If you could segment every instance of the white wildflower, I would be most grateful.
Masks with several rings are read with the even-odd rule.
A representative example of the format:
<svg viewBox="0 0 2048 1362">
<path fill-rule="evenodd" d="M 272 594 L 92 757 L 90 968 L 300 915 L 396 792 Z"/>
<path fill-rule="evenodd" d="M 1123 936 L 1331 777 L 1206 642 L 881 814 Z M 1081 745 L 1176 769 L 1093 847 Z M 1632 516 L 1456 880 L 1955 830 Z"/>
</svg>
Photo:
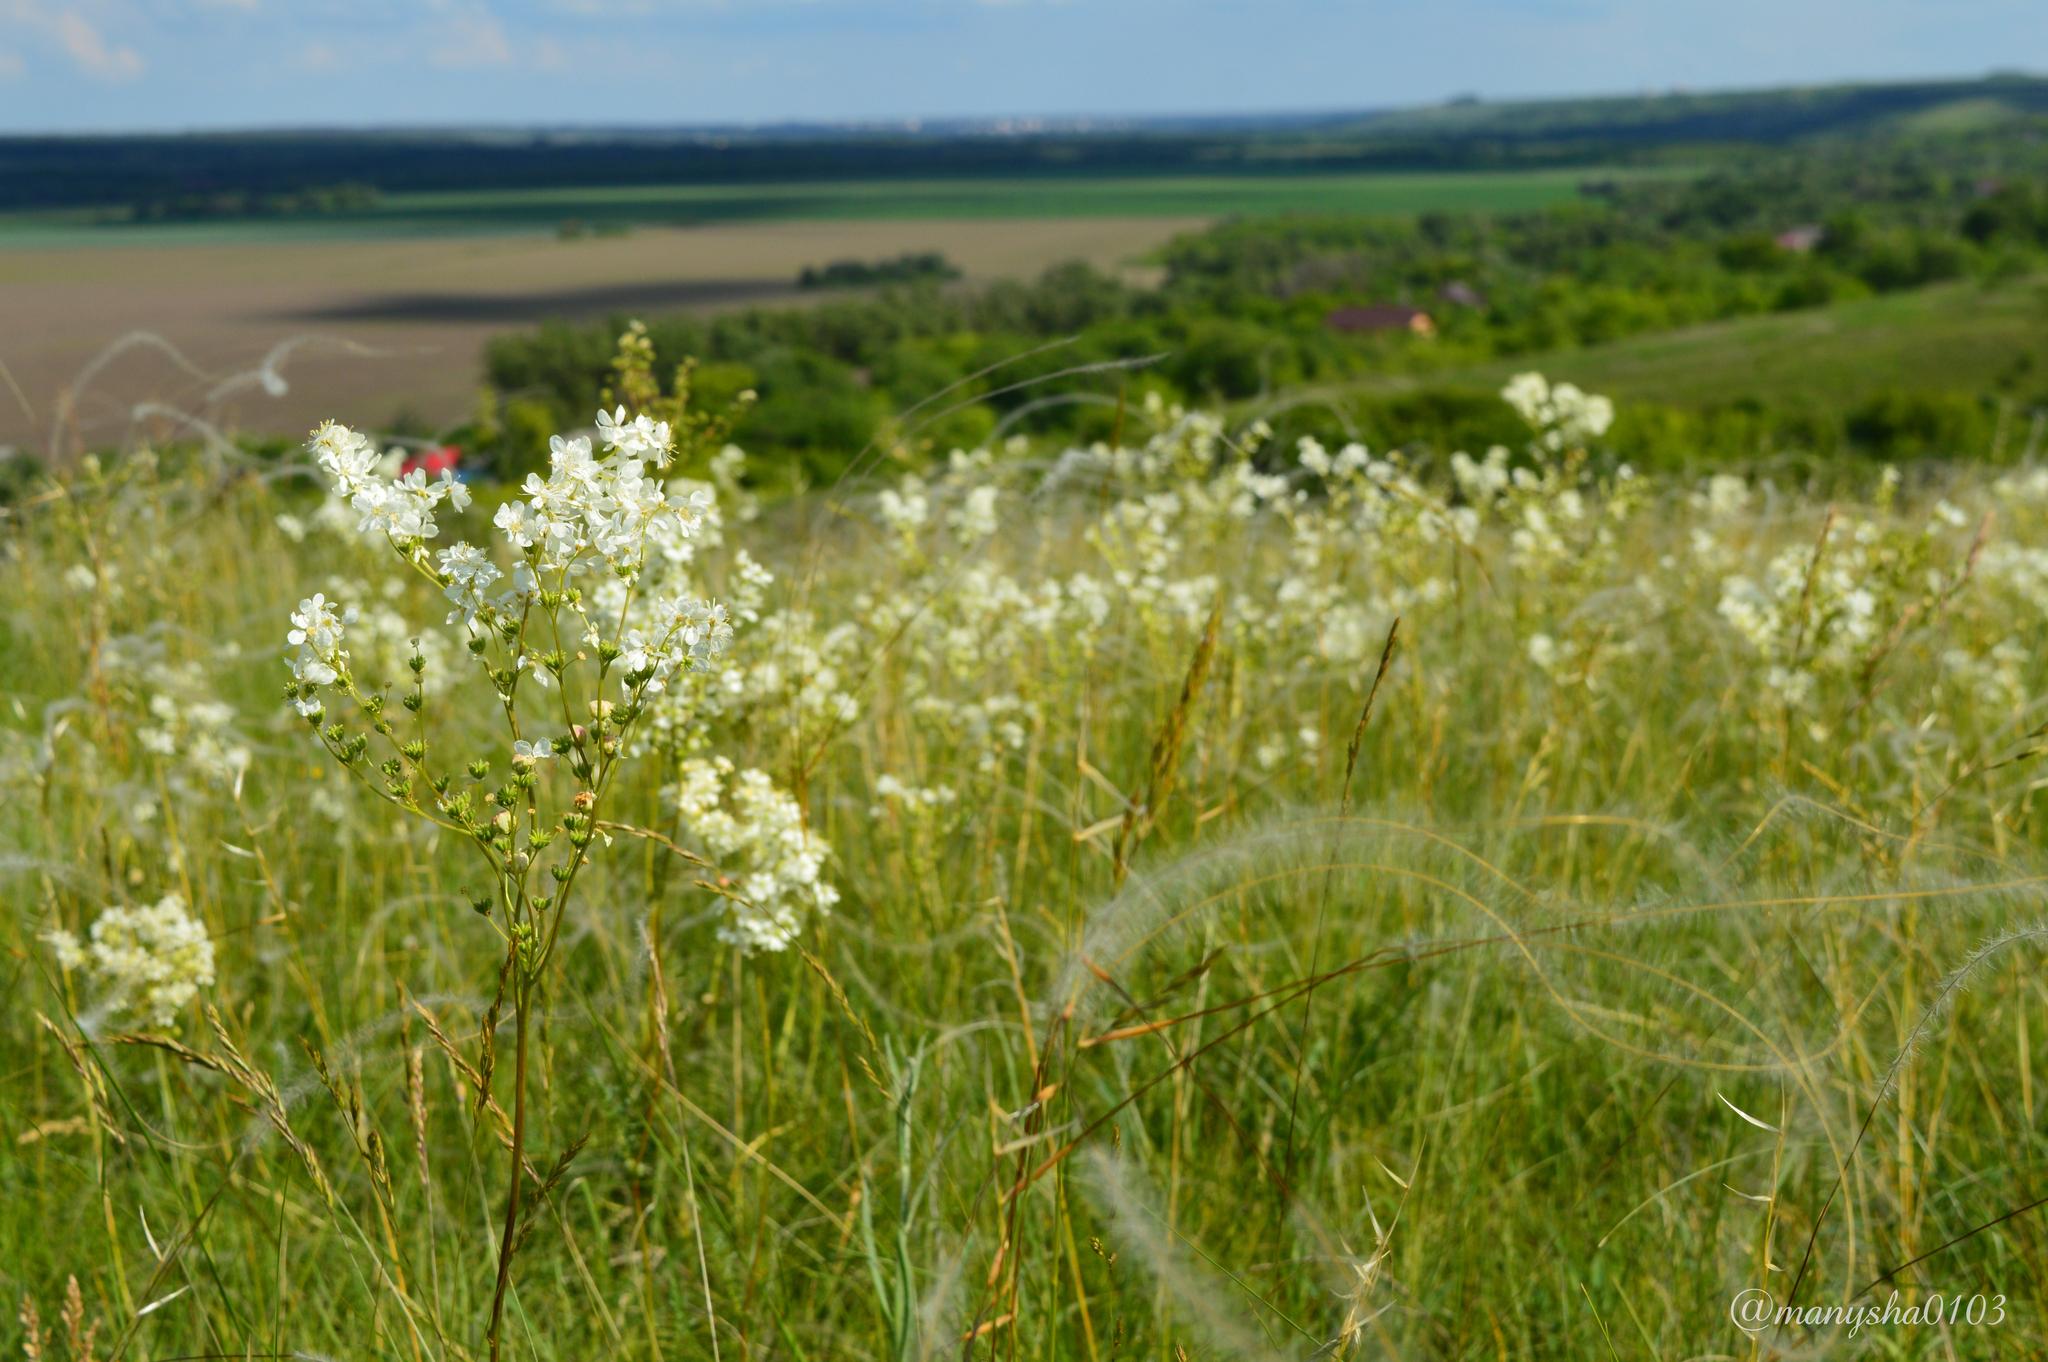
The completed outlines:
<svg viewBox="0 0 2048 1362">
<path fill-rule="evenodd" d="M 299 609 L 291 614 L 292 629 L 288 633 L 288 643 L 299 649 L 291 664 L 294 676 L 301 682 L 316 686 L 332 685 L 338 678 L 339 671 L 346 665 L 347 654 L 340 649 L 344 626 L 355 622 L 358 611 L 352 606 L 339 615 L 321 592 L 300 602 Z"/>
<path fill-rule="evenodd" d="M 1539 445 L 1552 452 L 1583 448 L 1588 441 L 1605 433 L 1612 423 L 1614 410 L 1611 399 L 1595 394 L 1587 394 L 1568 382 L 1551 386 L 1541 373 L 1529 372 L 1513 376 L 1499 394 L 1536 431 Z"/>
<path fill-rule="evenodd" d="M 737 771 L 728 759 L 691 759 L 682 764 L 679 781 L 662 792 L 725 872 L 739 901 L 727 900 L 733 915 L 718 931 L 719 937 L 746 952 L 783 950 L 797 939 L 806 909 L 828 910 L 839 895 L 821 876 L 831 849 L 808 830 L 800 806 L 759 770 Z"/>
<path fill-rule="evenodd" d="M 133 1011 L 143 1013 L 149 1026 L 171 1027 L 179 1009 L 196 996 L 198 989 L 214 983 L 214 948 L 202 925 L 188 914 L 183 897 L 173 892 L 154 905 L 136 908 L 108 907 L 94 922 L 84 946 L 68 933 L 58 930 L 47 935 L 64 970 L 87 969 L 106 994 L 106 1001 L 114 1012 Z"/>
<path fill-rule="evenodd" d="M 615 413 L 597 412 L 596 427 L 607 447 L 628 457 L 653 459 L 658 466 L 666 467 L 671 455 L 670 428 L 666 422 L 658 422 L 643 414 L 629 421 L 624 406 L 619 406 Z"/>
<path fill-rule="evenodd" d="M 950 514 L 949 523 L 955 534 L 963 544 L 971 545 L 994 534 L 998 526 L 996 511 L 999 490 L 994 486 L 985 484 L 971 489 L 962 505 Z"/>
<path fill-rule="evenodd" d="M 503 575 L 482 550 L 466 543 L 459 543 L 439 554 L 440 570 L 450 578 L 443 593 L 456 608 L 447 617 L 446 623 L 472 624 L 485 601 L 485 594 L 491 584 Z"/>
</svg>

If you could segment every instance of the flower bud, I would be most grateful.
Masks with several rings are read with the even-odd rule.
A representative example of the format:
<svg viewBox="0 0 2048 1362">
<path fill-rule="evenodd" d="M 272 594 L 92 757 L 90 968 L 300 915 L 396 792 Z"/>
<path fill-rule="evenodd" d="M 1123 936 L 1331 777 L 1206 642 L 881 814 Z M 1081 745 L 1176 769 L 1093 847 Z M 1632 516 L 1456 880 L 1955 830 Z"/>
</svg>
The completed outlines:
<svg viewBox="0 0 2048 1362">
<path fill-rule="evenodd" d="M 510 811 L 501 811 L 491 820 L 491 828 L 500 835 L 509 834 L 513 826 L 513 819 Z"/>
<path fill-rule="evenodd" d="M 587 813 L 595 807 L 597 798 L 594 792 L 588 790 L 578 791 L 574 798 L 574 807 L 581 813 Z"/>
</svg>

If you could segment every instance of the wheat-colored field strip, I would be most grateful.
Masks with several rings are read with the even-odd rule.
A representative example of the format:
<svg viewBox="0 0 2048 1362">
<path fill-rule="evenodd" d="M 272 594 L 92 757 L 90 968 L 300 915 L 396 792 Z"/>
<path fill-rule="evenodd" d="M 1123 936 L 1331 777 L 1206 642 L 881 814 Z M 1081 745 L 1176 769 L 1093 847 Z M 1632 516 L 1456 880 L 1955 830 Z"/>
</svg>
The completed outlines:
<svg viewBox="0 0 2048 1362">
<path fill-rule="evenodd" d="M 109 342 L 137 329 L 163 336 L 200 372 L 189 372 L 154 348 L 136 348 L 109 364 L 76 400 L 80 435 L 86 443 L 120 441 L 135 404 L 154 401 L 191 411 L 224 375 L 247 368 L 278 344 L 305 338 L 280 367 L 291 390 L 280 398 L 253 387 L 224 404 L 223 417 L 234 427 L 253 432 L 299 432 L 327 413 L 345 412 L 370 425 L 407 410 L 436 423 L 459 418 L 475 403 L 481 345 L 489 335 L 554 316 L 582 317 L 800 303 L 835 294 L 798 293 L 794 279 L 803 266 L 937 250 L 963 269 L 965 285 L 1034 275 L 1071 259 L 1114 270 L 1204 218 L 1166 216 L 949 220 L 785 221 L 639 230 L 627 235 L 563 240 L 535 234 L 310 241 L 281 240 L 152 245 L 123 234 L 121 244 L 0 250 L 0 354 L 21 394 L 0 390 L 0 443 L 43 449 L 58 396 Z"/>
</svg>

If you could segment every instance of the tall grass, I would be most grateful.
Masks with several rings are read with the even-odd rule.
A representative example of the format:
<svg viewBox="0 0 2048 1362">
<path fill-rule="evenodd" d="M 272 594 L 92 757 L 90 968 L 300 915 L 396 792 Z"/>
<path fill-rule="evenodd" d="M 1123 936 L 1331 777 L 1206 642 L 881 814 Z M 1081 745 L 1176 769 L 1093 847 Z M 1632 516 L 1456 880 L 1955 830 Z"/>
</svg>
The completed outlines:
<svg viewBox="0 0 2048 1362">
<path fill-rule="evenodd" d="M 507 1351 L 530 1358 L 1384 1357 L 2025 1356 L 2048 1345 L 2038 1186 L 2039 846 L 2048 480 L 1934 466 L 1827 507 L 1782 486 L 1681 487 L 1518 454 L 1522 481 L 1271 449 L 1197 416 L 1132 412 L 1130 449 L 956 460 L 926 476 L 737 515 L 696 572 L 759 616 L 619 805 L 655 837 L 616 836 L 564 931 L 565 964 L 537 1013 L 528 1142 L 539 1198 L 508 1308 Z M 348 787 L 277 700 L 285 611 L 316 588 L 392 613 L 372 677 L 446 606 L 320 523 L 304 482 L 217 459 L 140 453 L 82 470 L 9 511 L 0 660 L 7 942 L 14 1003 L 0 1020 L 0 1269 L 29 1345 L 60 1358 L 74 1313 L 96 1356 L 478 1357 L 497 1268 L 502 1126 L 477 1055 L 498 982 L 463 848 Z M 699 846 L 659 790 L 697 750 L 767 771 L 803 800 L 843 898 L 790 951 L 741 957 L 713 934 L 727 903 L 673 849 Z M 43 935 L 176 890 L 217 946 L 217 981 L 153 1044 L 55 961 Z M 2002 1323 L 1737 1331 L 1728 1304 L 1747 1287 L 1802 1307 L 2003 1293 Z M 740 580 L 741 548 L 777 578 Z"/>
</svg>

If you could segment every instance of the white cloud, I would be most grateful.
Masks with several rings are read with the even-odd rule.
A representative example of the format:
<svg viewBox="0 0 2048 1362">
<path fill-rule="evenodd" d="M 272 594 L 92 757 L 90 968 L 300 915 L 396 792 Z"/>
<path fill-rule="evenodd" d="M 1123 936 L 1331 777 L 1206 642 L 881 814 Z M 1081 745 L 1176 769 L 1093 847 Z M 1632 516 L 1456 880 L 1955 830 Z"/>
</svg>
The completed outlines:
<svg viewBox="0 0 2048 1362">
<path fill-rule="evenodd" d="M 133 48 L 125 46 L 109 47 L 97 28 L 74 9 L 56 15 L 54 27 L 55 35 L 82 72 L 100 79 L 119 80 L 133 77 L 143 70 L 145 62 Z"/>
<path fill-rule="evenodd" d="M 429 27 L 428 55 L 436 66 L 455 69 L 508 64 L 512 59 L 512 47 L 503 27 L 487 9 L 480 5 L 455 13 Z"/>
<path fill-rule="evenodd" d="M 62 47 L 83 74 L 102 80 L 119 81 L 139 75 L 145 67 L 144 59 L 130 46 L 110 46 L 96 27 L 75 9 L 50 12 L 31 0 L 16 0 L 0 11 L 20 24 L 41 31 Z"/>
</svg>

